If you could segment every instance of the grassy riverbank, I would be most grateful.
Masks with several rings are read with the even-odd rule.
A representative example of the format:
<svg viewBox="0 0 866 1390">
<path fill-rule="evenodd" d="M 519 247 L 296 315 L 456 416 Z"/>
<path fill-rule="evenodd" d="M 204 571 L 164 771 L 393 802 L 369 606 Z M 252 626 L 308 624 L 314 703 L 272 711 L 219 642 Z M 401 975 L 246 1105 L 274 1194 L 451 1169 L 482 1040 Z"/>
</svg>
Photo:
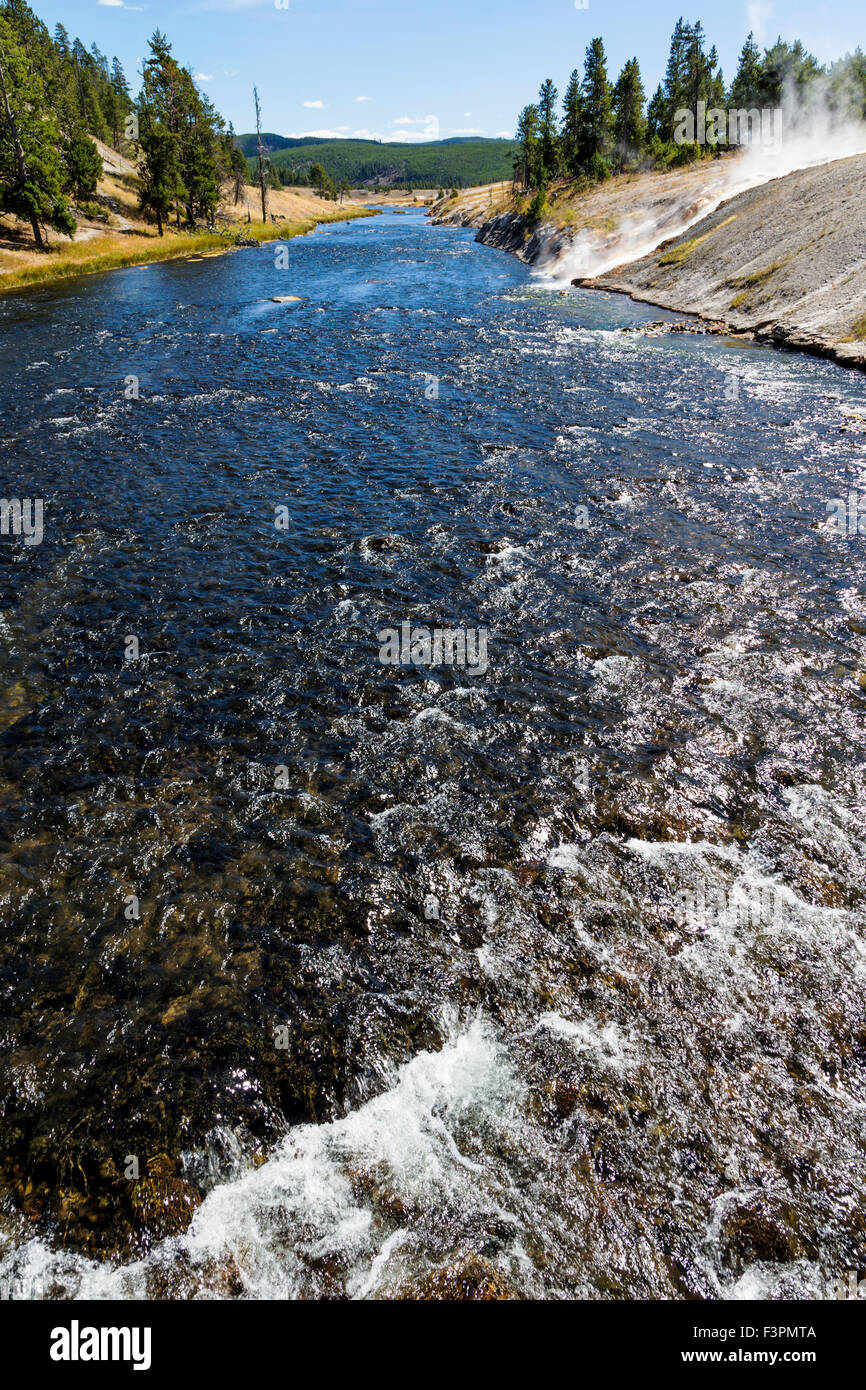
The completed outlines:
<svg viewBox="0 0 866 1390">
<path fill-rule="evenodd" d="M 229 233 L 169 233 L 161 238 L 150 229 L 106 234 L 94 239 L 80 242 L 58 242 L 36 260 L 22 265 L 12 264 L 7 270 L 0 257 L 0 293 L 78 276 L 108 271 L 144 263 L 225 253 L 236 249 L 234 238 L 236 233 L 261 243 L 270 240 L 286 240 L 311 232 L 317 225 L 376 215 L 365 208 L 349 207 L 338 211 L 322 211 L 302 219 L 267 224 L 260 222 L 238 225 Z"/>
</svg>

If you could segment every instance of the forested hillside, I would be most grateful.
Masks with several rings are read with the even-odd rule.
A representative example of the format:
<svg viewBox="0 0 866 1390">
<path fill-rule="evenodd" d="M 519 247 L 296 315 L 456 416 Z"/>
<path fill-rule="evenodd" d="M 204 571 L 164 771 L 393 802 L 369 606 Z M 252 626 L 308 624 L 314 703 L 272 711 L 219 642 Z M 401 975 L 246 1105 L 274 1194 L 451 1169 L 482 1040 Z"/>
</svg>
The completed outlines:
<svg viewBox="0 0 866 1390">
<path fill-rule="evenodd" d="M 234 135 L 197 86 L 190 71 L 178 64 L 164 35 L 154 32 L 144 64 L 142 90 L 134 100 L 119 59 L 110 60 L 93 44 L 89 50 L 58 23 L 53 36 L 23 0 L 2 0 L 0 7 L 0 211 L 29 224 L 37 249 L 46 249 L 46 227 L 72 237 L 76 228 L 74 205 L 83 210 L 95 196 L 104 165 L 93 139 L 99 139 L 134 160 L 138 169 L 137 190 L 141 210 L 156 223 L 161 236 L 165 222 L 173 218 L 178 228 L 212 221 L 223 188 L 246 177 L 246 164 L 234 142 Z"/>
<path fill-rule="evenodd" d="M 43 248 L 45 225 L 71 236 L 76 226 L 69 199 L 93 195 L 103 167 L 91 135 L 121 147 L 124 137 L 124 124 L 133 104 L 123 69 L 115 57 L 112 62 L 93 45 L 89 52 L 78 38 L 73 40 L 59 23 L 54 37 L 22 0 L 5 0 L 0 6 L 0 213 L 13 214 L 31 225 L 36 246 Z"/>
<path fill-rule="evenodd" d="M 614 82 L 609 74 L 603 38 L 594 38 L 586 50 L 582 75 L 575 67 L 561 102 L 552 78 L 542 81 L 537 102 L 524 107 L 517 120 L 518 157 L 515 171 L 524 189 L 538 191 L 537 214 L 544 210 L 544 190 L 558 179 L 598 182 L 614 172 L 682 165 L 720 152 L 732 144 L 781 137 L 781 120 L 774 114 L 784 107 L 806 127 L 817 110 L 826 124 L 866 118 L 866 55 L 858 48 L 824 69 L 798 39 L 791 43 L 780 38 L 763 52 L 750 32 L 741 50 L 736 74 L 728 88 L 715 45 L 709 45 L 701 22 L 678 20 L 673 31 L 664 79 L 647 103 L 638 57 L 629 58 Z"/>
<path fill-rule="evenodd" d="M 263 139 L 269 150 L 272 179 L 282 184 L 311 184 L 311 169 L 320 164 L 337 186 L 344 181 L 353 186 L 382 184 L 410 188 L 467 187 L 512 177 L 515 143 L 507 140 L 460 138 L 414 145 L 360 140 L 291 140 L 267 134 Z M 238 136 L 238 143 L 251 162 L 256 150 L 256 135 Z"/>
</svg>

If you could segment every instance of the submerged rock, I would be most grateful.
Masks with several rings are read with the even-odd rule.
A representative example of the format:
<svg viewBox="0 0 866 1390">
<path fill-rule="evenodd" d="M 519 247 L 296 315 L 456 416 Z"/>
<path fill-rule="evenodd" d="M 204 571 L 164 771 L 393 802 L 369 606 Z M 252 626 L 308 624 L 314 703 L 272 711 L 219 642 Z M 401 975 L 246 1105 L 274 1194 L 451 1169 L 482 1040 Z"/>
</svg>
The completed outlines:
<svg viewBox="0 0 866 1390">
<path fill-rule="evenodd" d="M 512 1299 L 517 1296 L 501 1273 L 480 1256 L 469 1254 L 453 1264 L 434 1271 L 427 1275 L 417 1290 L 405 1290 L 397 1296 L 402 1299 L 415 1299 L 419 1301 L 500 1301 Z"/>
<path fill-rule="evenodd" d="M 189 1181 L 176 1175 L 176 1166 L 167 1155 L 157 1155 L 149 1162 L 149 1174 L 132 1185 L 130 1199 L 136 1222 L 150 1237 L 158 1239 L 179 1234 L 185 1230 L 201 1201 L 201 1194 Z"/>
<path fill-rule="evenodd" d="M 725 1244 L 727 1261 L 738 1270 L 753 1262 L 784 1263 L 814 1255 L 811 1241 L 804 1232 L 799 1212 L 793 1203 L 767 1194 L 758 1194 L 734 1209 L 724 1219 L 722 1225 L 722 1237 Z"/>
</svg>

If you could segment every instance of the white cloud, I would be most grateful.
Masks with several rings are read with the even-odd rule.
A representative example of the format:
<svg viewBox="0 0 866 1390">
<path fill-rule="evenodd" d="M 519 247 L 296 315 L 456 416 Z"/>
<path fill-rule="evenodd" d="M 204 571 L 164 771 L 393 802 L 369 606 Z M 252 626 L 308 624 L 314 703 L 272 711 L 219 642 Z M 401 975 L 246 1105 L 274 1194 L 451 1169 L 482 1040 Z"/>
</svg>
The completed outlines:
<svg viewBox="0 0 866 1390">
<path fill-rule="evenodd" d="M 464 128 L 460 129 L 454 129 L 451 133 L 455 136 L 482 136 L 485 132 L 481 129 L 477 128 Z"/>
<path fill-rule="evenodd" d="M 395 132 L 385 138 L 394 143 L 428 142 L 438 140 L 440 137 L 438 126 L 435 129 L 431 128 L 416 132 L 405 131 Z"/>
<path fill-rule="evenodd" d="M 759 42 L 764 43 L 769 37 L 769 23 L 773 16 L 774 6 L 771 0 L 746 0 L 745 8 L 748 29 L 752 31 Z"/>
<path fill-rule="evenodd" d="M 238 10 L 266 4 L 273 5 L 273 0 L 199 0 L 198 8 L 206 10 Z"/>
<path fill-rule="evenodd" d="M 390 122 L 393 132 L 392 138 L 400 141 L 425 140 L 439 140 L 439 124 L 438 117 L 434 115 L 428 115 L 420 118 L 411 118 L 407 116 L 403 116 Z M 396 129 L 409 126 L 423 126 L 424 130 L 419 132 L 400 129 Z"/>
<path fill-rule="evenodd" d="M 384 143 L 411 143 L 426 142 L 440 139 L 440 134 L 438 124 L 418 131 L 409 131 L 402 127 L 392 130 L 388 134 L 364 128 L 353 130 L 350 138 L 376 141 Z"/>
<path fill-rule="evenodd" d="M 108 7 L 124 8 L 123 0 L 98 0 L 98 5 Z"/>
<path fill-rule="evenodd" d="M 314 138 L 322 140 L 330 140 L 343 138 L 339 130 L 331 129 L 318 129 L 314 130 L 294 131 L 285 132 L 284 138 L 289 139 L 295 139 Z"/>
<path fill-rule="evenodd" d="M 364 95 L 360 95 L 355 98 L 355 102 L 359 103 L 368 102 L 372 100 L 372 99 Z"/>
<path fill-rule="evenodd" d="M 214 75 L 211 75 L 200 72 L 195 72 L 193 80 L 206 83 L 212 82 L 215 80 Z"/>
<path fill-rule="evenodd" d="M 509 139 L 513 138 L 513 133 L 508 130 L 503 130 L 496 133 L 494 138 L 500 138 Z"/>
<path fill-rule="evenodd" d="M 314 100 L 312 101 L 303 101 L 303 107 L 310 109 L 326 109 L 326 104 L 320 100 Z"/>
<path fill-rule="evenodd" d="M 472 117 L 472 113 L 470 112 L 465 112 L 464 114 L 464 118 L 470 118 Z"/>
</svg>

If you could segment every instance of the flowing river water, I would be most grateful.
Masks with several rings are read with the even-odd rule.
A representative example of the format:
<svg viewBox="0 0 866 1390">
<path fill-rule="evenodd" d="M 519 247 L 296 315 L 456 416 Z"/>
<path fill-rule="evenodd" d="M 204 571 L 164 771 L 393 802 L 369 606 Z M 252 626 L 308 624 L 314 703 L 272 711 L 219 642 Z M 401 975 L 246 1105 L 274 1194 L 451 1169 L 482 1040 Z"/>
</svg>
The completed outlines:
<svg viewBox="0 0 866 1390">
<path fill-rule="evenodd" d="M 824 1297 L 828 1280 L 865 1264 L 864 745 L 866 573 L 856 500 L 866 489 L 866 380 L 833 364 L 712 337 L 621 332 L 660 315 L 616 296 L 545 289 L 522 263 L 412 211 L 329 228 L 290 243 L 282 270 L 273 246 L 83 279 L 0 301 L 3 496 L 45 499 L 42 544 L 0 536 L 0 989 L 3 1045 L 0 1246 L 3 1292 L 18 1297 Z M 401 625 L 486 631 L 485 667 L 382 664 L 379 631 Z M 852 527 L 827 523 L 832 498 L 853 499 Z"/>
</svg>

